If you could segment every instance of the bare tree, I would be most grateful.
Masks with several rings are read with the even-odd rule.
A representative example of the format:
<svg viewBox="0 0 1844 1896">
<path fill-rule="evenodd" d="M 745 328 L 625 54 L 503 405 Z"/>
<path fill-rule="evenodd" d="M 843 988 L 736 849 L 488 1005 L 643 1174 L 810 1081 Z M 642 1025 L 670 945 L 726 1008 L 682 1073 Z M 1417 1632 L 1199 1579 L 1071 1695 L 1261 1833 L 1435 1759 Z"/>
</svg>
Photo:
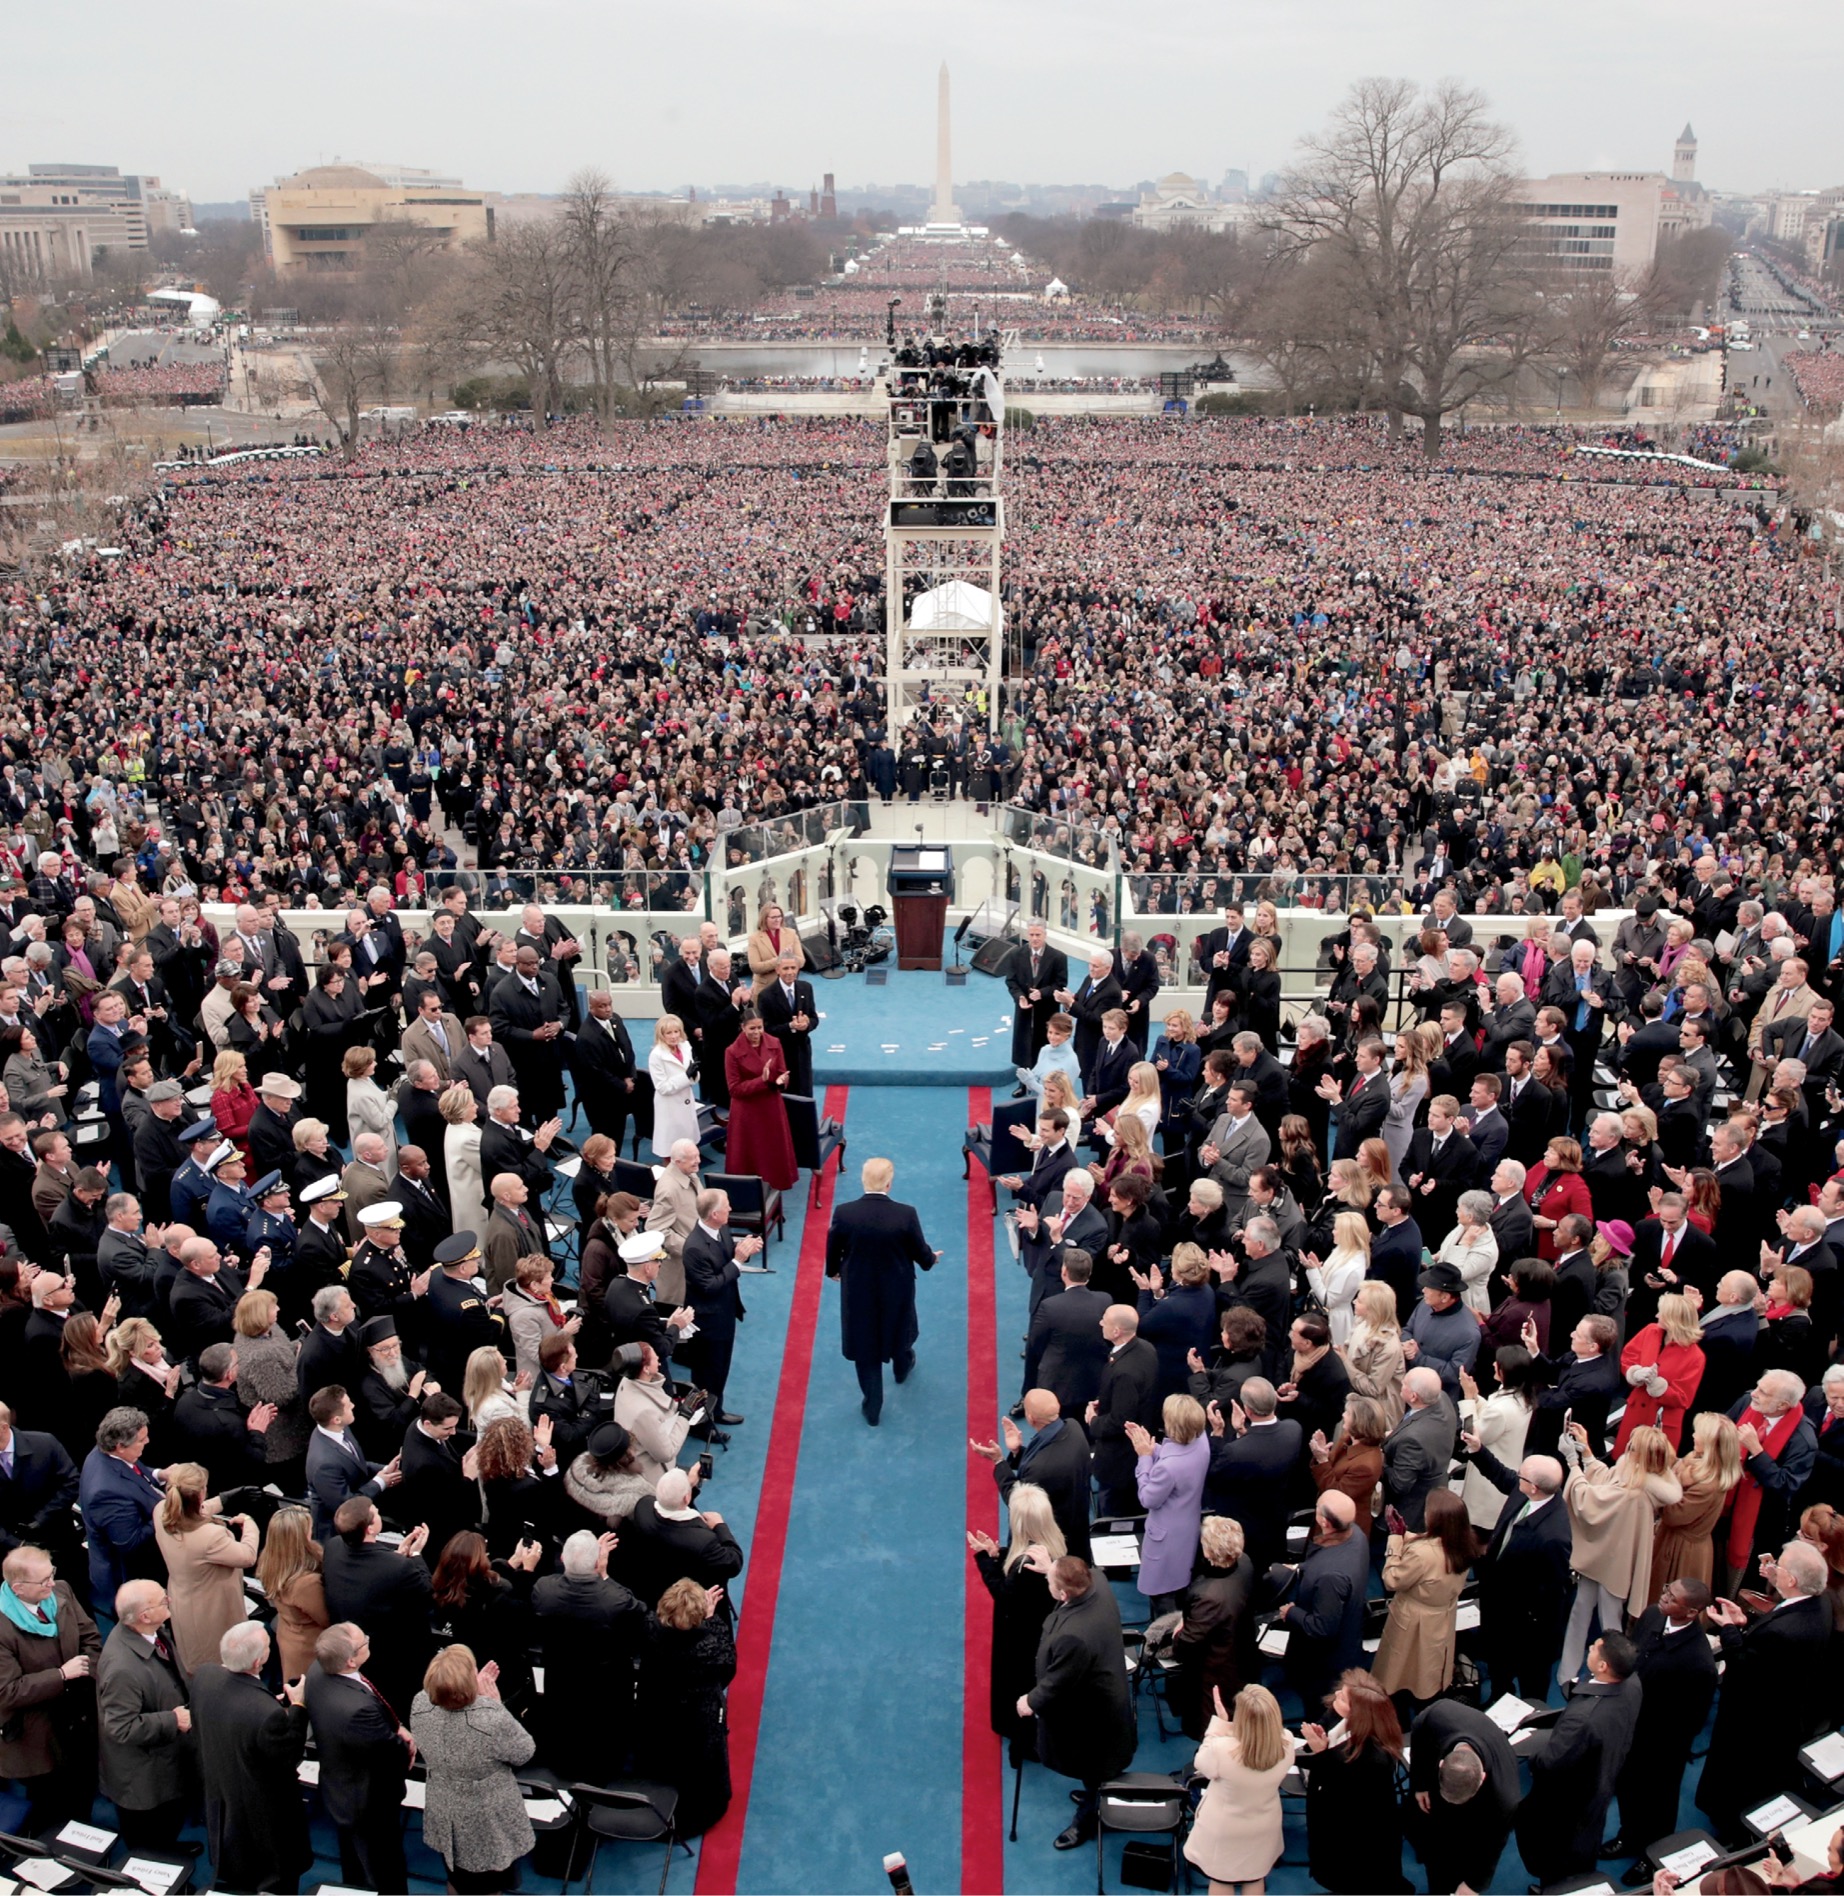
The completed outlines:
<svg viewBox="0 0 1844 1896">
<path fill-rule="evenodd" d="M 648 301 L 645 277 L 645 252 L 632 223 L 618 210 L 611 181 L 599 171 L 583 170 L 572 176 L 565 193 L 562 225 L 582 350 L 587 360 L 597 415 L 605 426 L 612 418 L 620 387 L 637 385 L 637 348 L 645 332 Z"/>
<path fill-rule="evenodd" d="M 532 220 L 502 225 L 494 242 L 473 247 L 476 330 L 492 353 L 512 362 L 527 381 L 537 426 L 546 427 L 550 414 L 562 411 L 566 368 L 579 343 L 581 331 L 567 239 L 561 223 Z"/>
<path fill-rule="evenodd" d="M 1356 83 L 1325 131 L 1305 141 L 1301 161 L 1287 177 L 1268 222 L 1282 247 L 1331 257 L 1350 327 L 1366 335 L 1393 437 L 1410 414 L 1422 420 L 1426 451 L 1437 452 L 1442 415 L 1515 376 L 1532 338 L 1536 286 L 1521 264 L 1521 229 L 1513 198 L 1511 135 L 1489 117 L 1483 95 L 1448 80 L 1425 94 L 1410 81 L 1373 79 Z"/>
</svg>

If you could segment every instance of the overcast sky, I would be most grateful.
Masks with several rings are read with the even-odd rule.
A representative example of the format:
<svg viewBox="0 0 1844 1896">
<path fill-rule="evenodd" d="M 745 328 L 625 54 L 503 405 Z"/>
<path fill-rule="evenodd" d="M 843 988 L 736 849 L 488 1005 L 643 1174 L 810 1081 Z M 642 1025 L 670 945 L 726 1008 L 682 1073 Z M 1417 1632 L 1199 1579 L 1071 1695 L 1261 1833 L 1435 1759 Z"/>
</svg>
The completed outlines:
<svg viewBox="0 0 1844 1896">
<path fill-rule="evenodd" d="M 1557 0 L 1482 6 L 1455 0 L 1173 0 L 1127 7 L 1114 0 L 1008 0 L 895 7 L 872 0 L 716 0 L 662 7 L 580 0 L 319 0 L 312 5 L 151 7 L 140 0 L 87 0 L 77 41 L 65 6 L 13 10 L 0 89 L 0 170 L 48 159 L 116 163 L 215 202 L 334 156 L 432 167 L 498 191 L 555 191 L 575 168 L 595 164 L 632 190 L 763 178 L 802 191 L 830 168 L 841 186 L 932 180 L 936 64 L 946 56 L 954 74 L 955 177 L 1123 184 L 1178 168 L 1215 182 L 1227 167 L 1274 170 L 1357 76 L 1459 77 L 1482 88 L 1520 139 L 1528 171 L 1668 167 L 1674 138 L 1688 119 L 1701 139 L 1699 178 L 1718 189 L 1816 188 L 1844 181 L 1837 108 L 1844 44 L 1820 8 L 1755 16 L 1717 0 Z"/>
</svg>

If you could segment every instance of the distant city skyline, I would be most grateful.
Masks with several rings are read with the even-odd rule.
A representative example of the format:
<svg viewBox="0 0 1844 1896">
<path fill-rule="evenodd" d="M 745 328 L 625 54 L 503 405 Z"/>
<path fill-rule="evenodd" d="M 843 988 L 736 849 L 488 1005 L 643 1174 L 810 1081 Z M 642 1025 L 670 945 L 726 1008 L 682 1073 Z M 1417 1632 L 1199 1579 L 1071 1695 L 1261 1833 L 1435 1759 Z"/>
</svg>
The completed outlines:
<svg viewBox="0 0 1844 1896">
<path fill-rule="evenodd" d="M 831 170 L 845 198 L 902 185 L 930 194 L 938 64 L 953 69 L 955 178 L 1044 186 L 1101 181 L 1114 191 L 1180 169 L 1214 186 L 1227 170 L 1278 171 L 1357 77 L 1457 78 L 1480 89 L 1519 139 L 1524 171 L 1669 169 L 1672 141 L 1687 119 L 1699 129 L 1701 180 L 1719 192 L 1818 189 L 1844 180 L 1833 107 L 1844 54 L 1822 30 L 1775 56 L 1737 57 L 1737 15 L 1714 0 L 1642 0 L 1616 8 L 1553 0 L 1536 14 L 1459 16 L 1444 0 L 1400 0 L 1387 10 L 1328 0 L 1308 16 L 1279 0 L 1255 0 L 1230 14 L 1206 0 L 1177 0 L 1128 22 L 1099 0 L 1028 9 L 1011 0 L 918 13 L 821 0 L 715 0 L 701 12 L 695 54 L 679 71 L 653 60 L 617 10 L 554 0 L 516 26 L 478 0 L 329 0 L 315 12 L 313 44 L 333 61 L 304 60 L 295 16 L 243 13 L 233 31 L 195 29 L 122 0 L 94 0 L 85 56 L 55 8 L 28 13 L 11 26 L 2 171 L 45 159 L 102 162 L 160 176 L 201 203 L 231 203 L 283 173 L 370 154 L 461 176 L 472 189 L 555 193 L 578 168 L 602 169 L 624 190 L 675 192 L 745 177 L 801 193 Z"/>
</svg>

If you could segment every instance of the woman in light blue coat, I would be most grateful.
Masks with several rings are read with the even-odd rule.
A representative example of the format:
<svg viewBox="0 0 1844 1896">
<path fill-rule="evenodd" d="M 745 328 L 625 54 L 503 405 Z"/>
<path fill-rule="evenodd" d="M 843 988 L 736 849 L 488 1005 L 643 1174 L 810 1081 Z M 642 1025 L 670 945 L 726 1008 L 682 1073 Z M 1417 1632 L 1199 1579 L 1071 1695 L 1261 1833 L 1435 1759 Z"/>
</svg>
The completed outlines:
<svg viewBox="0 0 1844 1896">
<path fill-rule="evenodd" d="M 1189 1394 L 1167 1395 L 1161 1412 L 1165 1441 L 1156 1443 L 1149 1432 L 1135 1423 L 1125 1427 L 1136 1456 L 1137 1494 L 1147 1510 L 1138 1583 L 1158 1614 L 1177 1605 L 1190 1585 L 1199 1547 L 1203 1491 L 1211 1457 L 1204 1408 Z"/>
</svg>

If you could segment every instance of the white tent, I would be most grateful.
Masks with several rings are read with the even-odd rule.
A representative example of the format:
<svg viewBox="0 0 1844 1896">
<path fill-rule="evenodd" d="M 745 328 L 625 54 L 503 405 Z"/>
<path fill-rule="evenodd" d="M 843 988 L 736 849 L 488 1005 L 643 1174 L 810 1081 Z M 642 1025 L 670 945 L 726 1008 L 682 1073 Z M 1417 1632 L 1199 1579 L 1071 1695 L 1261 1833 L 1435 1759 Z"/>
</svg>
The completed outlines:
<svg viewBox="0 0 1844 1896">
<path fill-rule="evenodd" d="M 919 595 L 915 599 L 909 621 L 911 630 L 924 631 L 983 633 L 991 630 L 994 623 L 994 603 L 991 593 L 962 580 L 953 580 Z M 1002 607 L 998 615 L 999 628 L 1004 628 Z"/>
</svg>

